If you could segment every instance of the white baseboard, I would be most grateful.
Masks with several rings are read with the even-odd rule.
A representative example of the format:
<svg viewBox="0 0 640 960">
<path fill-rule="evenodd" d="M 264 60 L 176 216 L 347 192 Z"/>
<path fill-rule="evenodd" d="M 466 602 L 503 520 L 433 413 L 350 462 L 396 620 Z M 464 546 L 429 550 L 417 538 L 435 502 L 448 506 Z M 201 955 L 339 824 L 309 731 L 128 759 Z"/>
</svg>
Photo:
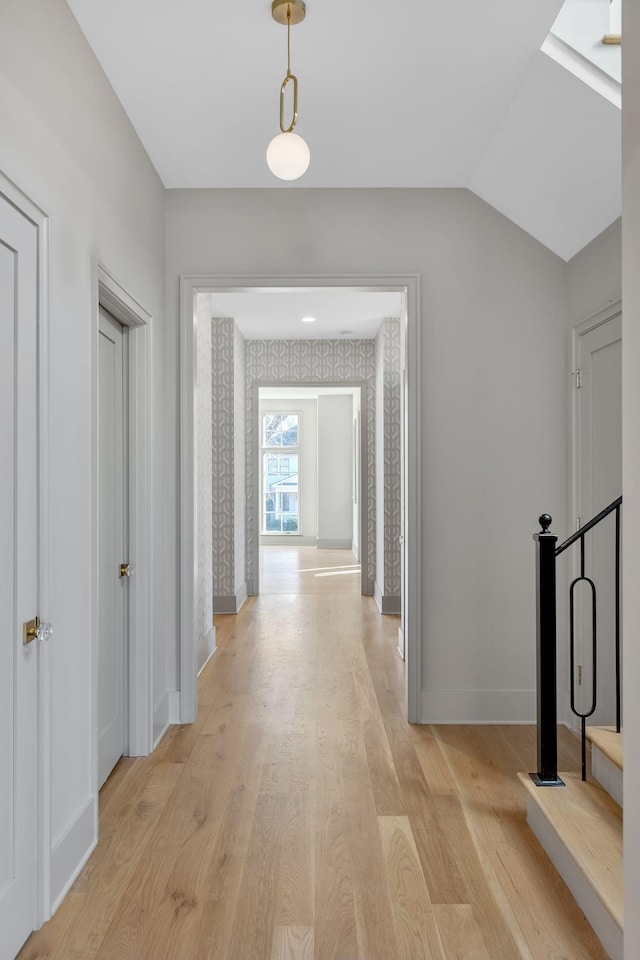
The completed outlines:
<svg viewBox="0 0 640 960">
<path fill-rule="evenodd" d="M 259 546 L 316 546 L 316 536 L 304 536 L 295 534 L 283 535 L 269 535 L 261 535 L 259 538 Z"/>
<path fill-rule="evenodd" d="M 213 609 L 214 615 L 234 615 L 239 612 L 241 608 L 248 596 L 247 583 L 241 585 L 241 588 L 233 595 L 214 596 L 213 601 Z"/>
<path fill-rule="evenodd" d="M 197 673 L 199 674 L 214 652 L 216 648 L 216 633 L 215 626 L 212 625 L 207 633 L 200 636 L 198 646 L 196 660 Z"/>
<path fill-rule="evenodd" d="M 536 722 L 536 694 L 534 690 L 422 690 L 421 722 L 427 724 L 530 724 Z"/>
<path fill-rule="evenodd" d="M 405 660 L 405 642 L 404 633 L 401 625 L 398 629 L 398 652 L 400 656 L 403 661 Z"/>
<path fill-rule="evenodd" d="M 202 645 L 199 652 L 198 663 L 198 676 L 200 675 L 211 658 L 215 653 L 217 649 L 216 644 L 216 629 L 214 626 L 207 637 L 207 641 L 206 645 Z"/>
<path fill-rule="evenodd" d="M 400 596 L 388 595 L 384 595 L 377 582 L 374 585 L 374 598 L 379 610 L 382 615 L 396 615 L 401 613 L 401 600 Z"/>
<path fill-rule="evenodd" d="M 59 839 L 53 845 L 51 857 L 51 895 L 52 899 L 51 914 L 55 913 L 96 846 L 98 840 L 97 797 L 91 796 Z"/>
<path fill-rule="evenodd" d="M 242 607 L 248 598 L 248 590 L 246 581 L 236 588 L 236 612 L 239 612 Z"/>
<path fill-rule="evenodd" d="M 551 860 L 593 928 L 611 960 L 623 960 L 623 934 L 586 879 L 584 873 L 577 865 L 533 798 L 527 797 L 527 821 L 532 831 Z M 553 787 L 541 789 L 563 789 Z"/>
<path fill-rule="evenodd" d="M 169 725 L 176 725 L 180 724 L 180 692 L 177 690 L 170 690 L 168 693 L 169 702 L 168 721 Z"/>
<path fill-rule="evenodd" d="M 157 702 L 154 709 L 153 724 L 153 749 L 155 750 L 158 744 L 168 729 L 170 722 L 169 716 L 170 712 L 170 695 L 171 691 L 165 691 Z"/>
<path fill-rule="evenodd" d="M 352 538 L 347 539 L 318 539 L 315 541 L 317 549 L 352 549 Z"/>
</svg>

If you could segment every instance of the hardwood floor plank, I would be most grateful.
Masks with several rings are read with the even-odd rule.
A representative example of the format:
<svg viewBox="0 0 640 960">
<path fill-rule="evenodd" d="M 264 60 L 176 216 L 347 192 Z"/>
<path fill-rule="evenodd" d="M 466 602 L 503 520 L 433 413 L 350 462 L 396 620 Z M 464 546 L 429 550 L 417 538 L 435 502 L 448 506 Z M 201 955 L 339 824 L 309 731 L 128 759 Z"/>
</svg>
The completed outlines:
<svg viewBox="0 0 640 960">
<path fill-rule="evenodd" d="M 396 934 L 399 947 L 399 955 L 405 960 L 446 960 L 427 889 L 410 823 L 407 817 L 379 817 L 378 822 L 382 841 L 387 877 L 394 913 Z"/>
<path fill-rule="evenodd" d="M 286 797 L 271 793 L 259 794 L 255 810 L 253 827 L 238 893 L 238 902 L 242 906 L 236 912 L 233 934 L 231 939 L 228 960 L 245 960 L 250 957 L 269 957 L 272 949 L 277 885 L 278 865 L 282 850 L 284 817 L 283 812 L 286 808 Z"/>
<path fill-rule="evenodd" d="M 314 960 L 314 932 L 313 927 L 295 926 L 280 926 L 275 928 L 272 949 L 271 960 Z"/>
<path fill-rule="evenodd" d="M 473 909 L 469 904 L 459 905 L 439 905 L 434 908 L 438 928 L 445 952 L 445 957 L 457 960 L 496 960 L 496 956 L 489 953 L 483 938 L 479 924 L 476 920 Z"/>
</svg>

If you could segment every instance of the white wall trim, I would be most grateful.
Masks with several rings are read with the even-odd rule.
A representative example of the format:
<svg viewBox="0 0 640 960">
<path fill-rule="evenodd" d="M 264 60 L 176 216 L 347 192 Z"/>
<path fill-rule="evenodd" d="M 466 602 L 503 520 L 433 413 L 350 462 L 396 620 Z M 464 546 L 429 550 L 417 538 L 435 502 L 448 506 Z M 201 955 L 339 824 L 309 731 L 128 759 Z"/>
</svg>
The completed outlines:
<svg viewBox="0 0 640 960">
<path fill-rule="evenodd" d="M 214 626 L 211 632 L 208 636 L 208 644 L 207 651 L 198 670 L 198 677 L 202 673 L 205 668 L 217 651 L 216 638 L 216 629 Z"/>
<path fill-rule="evenodd" d="M 170 698 L 171 691 L 165 690 L 154 705 L 153 718 L 153 738 L 152 742 L 154 751 L 169 727 L 170 723 L 171 697 Z"/>
<path fill-rule="evenodd" d="M 422 710 L 422 614 L 421 605 L 422 567 L 422 527 L 421 504 L 422 489 L 421 422 L 420 274 L 316 275 L 239 275 L 183 274 L 180 278 L 180 657 L 181 717 L 184 723 L 195 718 L 197 706 L 194 637 L 195 598 L 194 593 L 195 467 L 194 458 L 195 351 L 197 334 L 195 320 L 194 299 L 198 292 L 241 292 L 265 287 L 350 288 L 366 292 L 407 291 L 407 326 L 405 342 L 408 399 L 406 415 L 407 455 L 407 497 L 405 521 L 406 579 L 405 631 L 407 639 L 407 714 L 409 722 L 420 722 Z"/>
<path fill-rule="evenodd" d="M 619 806 L 623 807 L 623 771 L 606 756 L 596 745 L 592 743 L 591 750 L 591 772 L 594 779 L 597 780 L 600 784 Z"/>
<path fill-rule="evenodd" d="M 98 808 L 96 796 L 90 796 L 82 808 L 53 847 L 51 861 L 51 888 L 53 901 L 51 911 L 52 915 L 58 908 L 83 868 L 98 842 Z"/>
<path fill-rule="evenodd" d="M 179 691 L 175 690 L 168 691 L 169 705 L 169 715 L 168 719 L 169 725 L 178 725 L 180 722 L 180 696 Z"/>
<path fill-rule="evenodd" d="M 206 635 L 202 637 L 198 647 L 197 664 L 198 676 L 202 671 L 206 664 L 216 651 L 216 628 L 212 625 Z"/>
<path fill-rule="evenodd" d="M 580 515 L 580 506 L 582 495 L 580 479 L 579 446 L 580 425 L 579 414 L 579 399 L 572 377 L 568 377 L 568 396 L 569 426 L 571 442 L 570 487 L 569 493 L 570 511 L 570 518 L 574 518 Z M 621 315 L 622 311 L 622 300 L 617 300 L 583 319 L 572 326 L 570 333 L 570 354 L 571 370 L 575 371 L 578 365 L 580 337 L 601 325 L 612 320 Z M 578 563 L 575 557 L 574 568 L 577 576 Z M 582 518 L 586 521 L 591 518 Z"/>
<path fill-rule="evenodd" d="M 453 690 L 422 690 L 422 703 L 421 722 L 428 724 L 536 724 L 536 690 Z"/>
<path fill-rule="evenodd" d="M 38 276 L 37 305 L 37 372 L 34 380 L 38 395 L 37 405 L 38 429 L 37 447 L 38 451 L 38 615 L 42 621 L 50 621 L 50 494 L 49 471 L 50 460 L 49 395 L 50 368 L 49 347 L 49 219 L 45 212 L 0 171 L 0 193 L 36 227 Z M 36 786 L 37 796 L 36 886 L 35 897 L 35 916 L 38 927 L 51 917 L 51 664 L 49 643 L 38 643 L 38 710 Z"/>
<path fill-rule="evenodd" d="M 352 538 L 347 539 L 316 539 L 316 545 L 317 549 L 352 549 Z"/>
<path fill-rule="evenodd" d="M 374 583 L 374 598 L 379 610 L 382 615 L 401 615 L 401 596 L 397 595 L 384 595 L 378 583 Z"/>
<path fill-rule="evenodd" d="M 150 567 L 153 554 L 151 544 L 150 440 L 151 436 L 151 363 L 150 334 L 151 316 L 96 258 L 92 258 L 92 530 L 92 760 L 92 791 L 97 798 L 98 784 L 98 603 L 98 338 L 100 306 L 105 309 L 128 330 L 128 382 L 129 404 L 128 439 L 129 451 L 129 561 L 134 567 L 134 575 L 129 582 L 128 640 L 128 718 L 126 743 L 128 756 L 148 755 L 154 747 L 154 729 L 152 648 L 153 626 Z"/>
</svg>

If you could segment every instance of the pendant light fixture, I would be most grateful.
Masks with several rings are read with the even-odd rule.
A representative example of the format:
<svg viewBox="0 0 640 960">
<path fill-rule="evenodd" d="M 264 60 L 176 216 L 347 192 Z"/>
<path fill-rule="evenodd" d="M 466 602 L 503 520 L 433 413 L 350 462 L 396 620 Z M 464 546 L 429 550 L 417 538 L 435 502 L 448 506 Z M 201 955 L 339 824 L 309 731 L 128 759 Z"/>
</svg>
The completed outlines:
<svg viewBox="0 0 640 960">
<path fill-rule="evenodd" d="M 272 15 L 276 22 L 287 25 L 287 72 L 280 91 L 280 125 L 281 133 L 272 140 L 267 150 L 267 164 L 274 175 L 283 180 L 295 180 L 302 176 L 309 166 L 310 154 L 309 148 L 303 138 L 293 132 L 298 118 L 298 79 L 291 71 L 291 26 L 300 23 L 306 16 L 306 6 L 304 0 L 272 0 Z M 290 81 L 293 86 L 293 116 L 289 127 L 285 123 L 285 92 Z"/>
</svg>

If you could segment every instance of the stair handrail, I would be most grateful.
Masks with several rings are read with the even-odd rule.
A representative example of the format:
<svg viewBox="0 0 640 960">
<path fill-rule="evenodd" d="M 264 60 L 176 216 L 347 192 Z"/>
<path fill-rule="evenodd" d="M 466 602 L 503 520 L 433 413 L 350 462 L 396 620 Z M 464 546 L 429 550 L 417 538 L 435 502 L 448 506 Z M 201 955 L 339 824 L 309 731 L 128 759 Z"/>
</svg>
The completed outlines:
<svg viewBox="0 0 640 960">
<path fill-rule="evenodd" d="M 536 599 L 537 687 L 537 771 L 529 775 L 537 786 L 564 786 L 557 769 L 556 591 L 556 557 L 580 540 L 580 574 L 570 584 L 570 635 L 571 709 L 581 722 L 582 779 L 586 781 L 586 719 L 595 712 L 597 704 L 597 668 L 596 585 L 585 573 L 585 536 L 612 512 L 616 513 L 615 560 L 615 640 L 616 730 L 621 731 L 621 665 L 620 622 L 620 541 L 621 535 L 620 514 L 623 498 L 619 496 L 556 548 L 557 537 L 549 531 L 552 521 L 550 514 L 543 514 L 538 518 L 542 531 L 533 535 L 536 545 Z M 574 590 L 579 581 L 589 583 L 592 596 L 592 643 L 593 647 L 592 698 L 588 710 L 578 711 L 575 702 L 574 637 Z"/>
</svg>

